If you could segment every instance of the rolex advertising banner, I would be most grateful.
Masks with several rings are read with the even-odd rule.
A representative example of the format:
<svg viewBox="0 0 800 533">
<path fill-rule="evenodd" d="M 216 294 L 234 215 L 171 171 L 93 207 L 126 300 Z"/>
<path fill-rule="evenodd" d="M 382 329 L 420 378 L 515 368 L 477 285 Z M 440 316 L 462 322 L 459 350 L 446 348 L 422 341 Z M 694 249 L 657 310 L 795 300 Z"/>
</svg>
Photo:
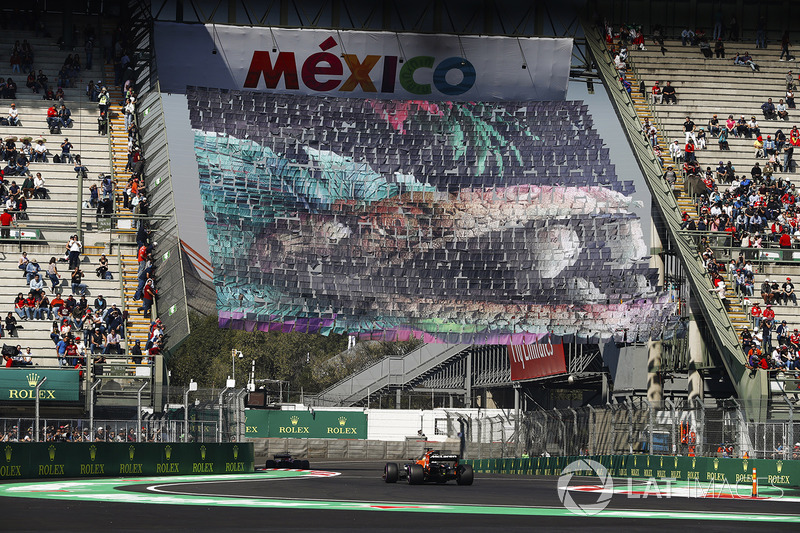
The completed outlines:
<svg viewBox="0 0 800 533">
<path fill-rule="evenodd" d="M 590 459 L 603 465 L 611 476 L 621 478 L 644 478 L 659 481 L 676 480 L 699 483 L 706 485 L 712 483 L 734 487 L 741 486 L 749 490 L 751 484 L 754 468 L 760 486 L 793 487 L 800 486 L 800 460 L 743 459 L 711 457 L 666 456 L 650 455 L 603 455 L 601 456 L 582 456 L 485 459 L 467 461 L 472 465 L 476 472 L 527 475 L 561 475 L 564 468 L 571 463 L 583 459 Z M 575 471 L 574 475 L 592 475 L 592 472 Z"/>
<path fill-rule="evenodd" d="M 53 478 L 62 478 L 96 476 L 137 476 L 243 473 L 254 472 L 254 452 L 252 443 L 118 443 L 97 442 L 93 443 L 0 443 L 0 479 Z"/>
<path fill-rule="evenodd" d="M 246 436 L 250 438 L 321 438 L 344 439 L 367 439 L 367 415 L 362 412 L 340 411 L 286 411 L 264 410 L 246 410 Z"/>
<path fill-rule="evenodd" d="M 155 42 L 161 91 L 182 93 L 189 86 L 295 94 L 378 99 L 555 101 L 565 100 L 573 45 L 572 38 L 553 38 L 399 33 L 389 32 L 212 25 L 197 25 L 157 22 L 155 26 Z"/>
<path fill-rule="evenodd" d="M 47 378 L 40 388 L 39 395 L 41 401 L 59 401 L 72 402 L 79 401 L 79 371 L 74 369 L 39 370 L 34 367 L 27 368 L 7 368 L 0 372 L 0 401 L 35 400 L 37 383 L 43 376 Z"/>
</svg>

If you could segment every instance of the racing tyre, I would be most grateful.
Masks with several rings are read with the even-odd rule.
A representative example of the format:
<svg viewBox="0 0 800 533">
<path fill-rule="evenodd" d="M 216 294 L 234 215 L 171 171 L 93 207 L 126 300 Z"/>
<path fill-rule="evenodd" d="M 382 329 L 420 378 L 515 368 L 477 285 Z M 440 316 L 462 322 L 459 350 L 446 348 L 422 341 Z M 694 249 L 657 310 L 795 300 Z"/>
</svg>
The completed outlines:
<svg viewBox="0 0 800 533">
<path fill-rule="evenodd" d="M 278 468 L 277 467 L 277 463 L 273 460 L 267 460 L 266 463 L 265 468 L 270 469 Z"/>
<path fill-rule="evenodd" d="M 399 476 L 399 471 L 397 463 L 386 463 L 383 478 L 386 483 L 397 483 Z"/>
<path fill-rule="evenodd" d="M 300 464 L 300 469 L 307 470 L 311 469 L 310 468 L 310 464 L 308 460 L 302 460 L 298 463 Z"/>
<path fill-rule="evenodd" d="M 460 465 L 458 471 L 456 480 L 458 485 L 472 485 L 474 478 L 474 473 L 472 467 L 469 465 Z"/>
<path fill-rule="evenodd" d="M 422 465 L 417 464 L 413 464 L 408 466 L 408 471 L 407 480 L 408 484 L 413 485 L 418 485 L 424 483 L 424 471 Z"/>
</svg>

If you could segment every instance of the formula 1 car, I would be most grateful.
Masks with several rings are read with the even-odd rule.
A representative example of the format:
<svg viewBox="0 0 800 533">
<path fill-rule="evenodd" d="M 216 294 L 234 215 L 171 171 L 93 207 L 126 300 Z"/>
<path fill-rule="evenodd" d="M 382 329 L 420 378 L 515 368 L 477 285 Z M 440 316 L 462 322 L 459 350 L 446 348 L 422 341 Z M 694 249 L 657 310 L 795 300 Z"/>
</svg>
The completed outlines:
<svg viewBox="0 0 800 533">
<path fill-rule="evenodd" d="M 411 486 L 428 482 L 443 483 L 455 479 L 458 485 L 472 485 L 474 477 L 472 466 L 459 463 L 460 457 L 456 455 L 443 454 L 436 450 L 427 450 L 420 459 L 412 463 L 405 464 L 401 470 L 396 463 L 386 463 L 383 478 L 386 483 L 394 483 L 404 478 Z"/>
<path fill-rule="evenodd" d="M 290 468 L 306 470 L 310 469 L 309 461 L 295 458 L 288 452 L 273 454 L 274 459 L 269 459 L 266 461 L 265 468 L 269 469 L 274 468 Z"/>
</svg>

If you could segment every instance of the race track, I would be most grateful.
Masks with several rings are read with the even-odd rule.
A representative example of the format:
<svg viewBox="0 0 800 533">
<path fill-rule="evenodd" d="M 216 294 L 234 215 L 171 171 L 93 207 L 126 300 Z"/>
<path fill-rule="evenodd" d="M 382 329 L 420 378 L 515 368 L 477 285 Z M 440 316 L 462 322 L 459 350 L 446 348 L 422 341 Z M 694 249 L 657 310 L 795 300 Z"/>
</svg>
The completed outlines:
<svg viewBox="0 0 800 533">
<path fill-rule="evenodd" d="M 565 509 L 556 490 L 556 478 L 477 474 L 474 486 L 464 487 L 455 484 L 411 486 L 404 483 L 386 484 L 381 480 L 383 462 L 312 462 L 313 471 L 270 471 L 244 475 L 77 480 L 71 481 L 34 480 L 0 485 L 0 515 L 4 531 L 88 531 L 113 529 L 117 531 L 198 531 L 267 530 L 318 531 L 322 530 L 417 531 L 453 528 L 464 531 L 547 529 L 551 530 L 612 531 L 628 530 L 653 531 L 694 527 L 730 531 L 767 527 L 772 531 L 800 531 L 800 498 L 793 494 L 764 491 L 763 499 L 755 500 L 726 497 L 712 492 L 703 498 L 692 497 L 685 487 L 673 487 L 667 499 L 662 487 L 627 486 L 625 480 L 617 480 L 607 508 L 595 516 L 578 516 Z M 594 480 L 574 479 L 569 493 L 575 502 L 597 502 L 601 491 Z M 753 522 L 768 522 L 761 527 Z"/>
</svg>

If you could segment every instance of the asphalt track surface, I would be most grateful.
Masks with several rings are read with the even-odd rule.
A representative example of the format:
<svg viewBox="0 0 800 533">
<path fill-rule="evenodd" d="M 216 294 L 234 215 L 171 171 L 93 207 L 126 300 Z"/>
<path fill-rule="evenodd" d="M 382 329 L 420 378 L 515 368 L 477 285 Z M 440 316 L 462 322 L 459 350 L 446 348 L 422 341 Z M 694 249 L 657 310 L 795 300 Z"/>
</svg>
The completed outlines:
<svg viewBox="0 0 800 533">
<path fill-rule="evenodd" d="M 204 503 L 222 495 L 227 504 L 183 504 L 121 503 L 100 495 L 87 502 L 62 490 L 53 496 L 65 499 L 44 499 L 0 496 L 0 531 L 251 531 L 432 531 L 436 530 L 483 531 L 669 531 L 673 532 L 692 527 L 712 531 L 800 531 L 800 501 L 699 498 L 635 498 L 614 494 L 606 511 L 597 516 L 576 516 L 565 512 L 556 489 L 556 477 L 546 477 L 476 474 L 473 486 L 459 486 L 455 484 L 410 486 L 405 483 L 385 484 L 381 478 L 383 463 L 342 461 L 311 463 L 314 469 L 341 473 L 326 477 L 270 477 L 270 473 L 232 478 L 184 482 L 171 479 L 105 481 L 118 498 L 148 497 L 201 498 Z M 571 493 L 575 501 L 597 502 L 597 494 Z M 597 483 L 597 479 L 575 479 L 571 485 Z M 251 502 L 257 500 L 266 506 L 255 508 Z M 327 509 L 313 508 L 325 504 Z"/>
</svg>

